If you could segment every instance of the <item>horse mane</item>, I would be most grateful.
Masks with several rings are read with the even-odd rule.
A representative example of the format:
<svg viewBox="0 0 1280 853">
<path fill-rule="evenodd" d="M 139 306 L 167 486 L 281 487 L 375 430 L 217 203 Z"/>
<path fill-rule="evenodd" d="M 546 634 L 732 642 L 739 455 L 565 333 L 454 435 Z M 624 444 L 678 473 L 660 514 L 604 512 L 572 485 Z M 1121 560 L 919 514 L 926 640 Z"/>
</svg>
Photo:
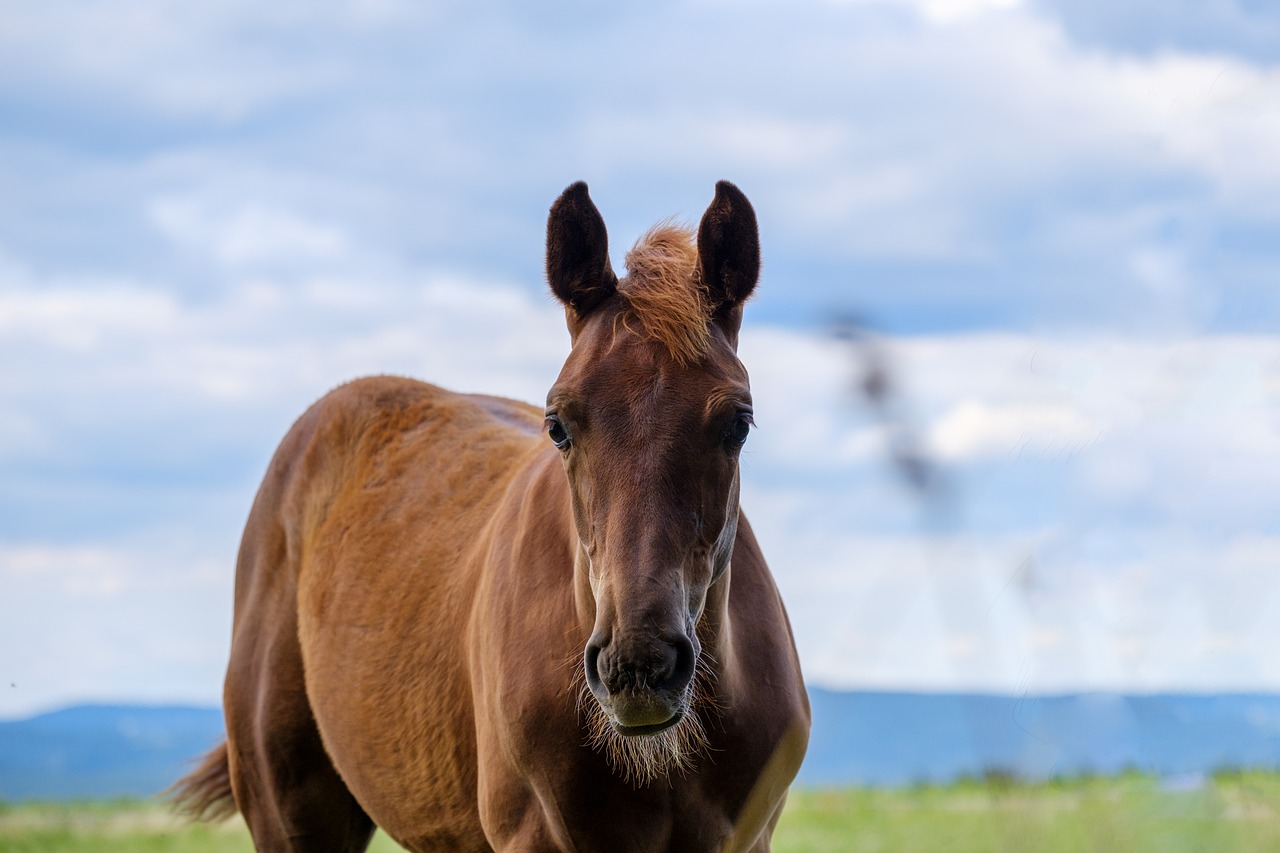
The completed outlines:
<svg viewBox="0 0 1280 853">
<path fill-rule="evenodd" d="M 619 282 L 618 289 L 629 303 L 630 313 L 640 324 L 649 338 L 663 344 L 678 363 L 687 364 L 696 361 L 708 352 L 711 341 L 709 326 L 711 311 L 706 290 L 701 281 L 694 231 L 664 221 L 653 227 L 639 239 L 625 257 L 627 276 Z"/>
</svg>

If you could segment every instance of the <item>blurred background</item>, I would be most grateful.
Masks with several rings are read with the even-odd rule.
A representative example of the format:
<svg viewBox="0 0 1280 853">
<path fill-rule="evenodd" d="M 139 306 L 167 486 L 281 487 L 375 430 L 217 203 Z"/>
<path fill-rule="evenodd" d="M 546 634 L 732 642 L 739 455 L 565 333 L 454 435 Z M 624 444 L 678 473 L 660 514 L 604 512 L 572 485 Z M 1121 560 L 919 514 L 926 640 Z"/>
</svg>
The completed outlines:
<svg viewBox="0 0 1280 853">
<path fill-rule="evenodd" d="M 0 1 L 0 717 L 13 718 L 84 702 L 218 704 L 229 636 L 235 549 L 251 500 L 275 445 L 304 407 L 341 381 L 383 371 L 540 403 L 568 349 L 567 332 L 542 274 L 546 209 L 567 183 L 585 179 L 610 228 L 614 264 L 648 225 L 669 216 L 695 224 L 723 177 L 745 190 L 760 217 L 765 270 L 741 337 L 760 424 L 743 453 L 744 501 L 789 607 L 807 679 L 816 688 L 1008 694 L 1280 693 L 1280 8 L 1257 0 L 796 0 L 792 2 L 291 2 Z M 1258 728 L 1276 749 L 1280 709 Z"/>
</svg>

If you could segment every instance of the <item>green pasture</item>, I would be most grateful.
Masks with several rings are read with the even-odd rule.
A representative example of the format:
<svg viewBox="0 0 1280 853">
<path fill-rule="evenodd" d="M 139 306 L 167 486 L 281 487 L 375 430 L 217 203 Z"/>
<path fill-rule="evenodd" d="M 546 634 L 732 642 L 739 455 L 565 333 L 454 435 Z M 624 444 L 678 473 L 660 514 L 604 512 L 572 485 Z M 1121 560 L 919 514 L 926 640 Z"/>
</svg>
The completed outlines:
<svg viewBox="0 0 1280 853">
<path fill-rule="evenodd" d="M 783 853 L 806 851 L 937 853 L 1066 853 L 1072 851 L 1167 853 L 1194 851 L 1269 853 L 1280 850 L 1280 774 L 1266 773 L 1223 773 L 1194 786 L 1167 785 L 1138 775 L 1025 785 L 996 780 L 902 790 L 855 789 L 794 791 L 775 837 L 774 850 Z M 253 849 L 243 825 L 236 820 L 213 826 L 186 824 L 173 818 L 162 804 L 140 801 L 75 804 L 0 804 L 0 851 L 79 853 L 162 853 L 246 853 Z M 380 833 L 371 849 L 377 853 L 390 853 L 401 849 Z"/>
</svg>

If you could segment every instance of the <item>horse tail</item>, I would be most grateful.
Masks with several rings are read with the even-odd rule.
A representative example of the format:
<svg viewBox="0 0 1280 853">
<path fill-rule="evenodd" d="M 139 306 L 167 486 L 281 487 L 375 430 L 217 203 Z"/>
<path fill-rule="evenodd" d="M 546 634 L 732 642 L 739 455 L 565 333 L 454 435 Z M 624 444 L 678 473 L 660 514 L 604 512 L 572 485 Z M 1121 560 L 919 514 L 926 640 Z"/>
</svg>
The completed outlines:
<svg viewBox="0 0 1280 853">
<path fill-rule="evenodd" d="M 231 816 L 237 810 L 232 791 L 228 758 L 227 744 L 223 742 L 206 754 L 198 767 L 175 783 L 164 792 L 178 813 L 196 821 L 217 821 Z"/>
</svg>

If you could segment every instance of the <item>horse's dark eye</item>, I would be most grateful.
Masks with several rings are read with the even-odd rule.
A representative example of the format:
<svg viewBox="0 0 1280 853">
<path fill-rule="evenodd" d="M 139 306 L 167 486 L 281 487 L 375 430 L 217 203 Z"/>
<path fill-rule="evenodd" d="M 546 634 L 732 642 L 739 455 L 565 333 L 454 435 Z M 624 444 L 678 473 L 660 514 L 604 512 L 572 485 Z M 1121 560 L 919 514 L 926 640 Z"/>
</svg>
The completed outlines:
<svg viewBox="0 0 1280 853">
<path fill-rule="evenodd" d="M 545 421 L 545 425 L 547 430 L 548 435 L 557 448 L 563 450 L 567 449 L 571 442 L 571 438 L 561 421 L 557 418 L 553 416 L 548 416 Z"/>
<path fill-rule="evenodd" d="M 732 447 L 741 447 L 745 442 L 750 432 L 750 428 L 754 422 L 750 413 L 740 412 L 726 432 L 726 442 Z"/>
</svg>

